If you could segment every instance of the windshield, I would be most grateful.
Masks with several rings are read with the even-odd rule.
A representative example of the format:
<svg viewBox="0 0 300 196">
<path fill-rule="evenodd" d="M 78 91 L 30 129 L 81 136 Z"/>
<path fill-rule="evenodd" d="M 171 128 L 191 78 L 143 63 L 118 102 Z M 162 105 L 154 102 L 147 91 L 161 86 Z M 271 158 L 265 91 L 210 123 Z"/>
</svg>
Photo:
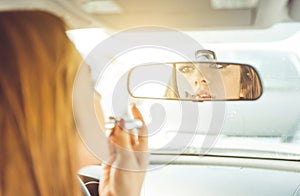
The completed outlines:
<svg viewBox="0 0 300 196">
<path fill-rule="evenodd" d="M 200 42 L 204 49 L 213 50 L 216 54 L 217 60 L 222 62 L 245 63 L 253 66 L 259 74 L 263 88 L 263 94 L 259 99 L 251 101 L 230 101 L 216 102 L 212 101 L 202 102 L 185 102 L 170 100 L 151 100 L 128 98 L 127 103 L 121 103 L 112 98 L 116 93 L 115 89 L 121 82 L 126 83 L 125 73 L 132 67 L 145 63 L 178 61 L 182 60 L 182 56 L 156 47 L 134 49 L 117 55 L 109 51 L 102 51 L 109 65 L 101 73 L 101 80 L 99 80 L 99 70 L 94 72 L 93 76 L 96 83 L 96 88 L 102 95 L 102 104 L 105 115 L 127 115 L 129 101 L 133 102 L 141 109 L 150 132 L 149 141 L 151 153 L 156 154 L 190 154 L 197 155 L 207 154 L 225 156 L 253 157 L 279 159 L 300 159 L 300 101 L 300 48 L 299 44 L 300 38 L 300 24 L 296 23 L 276 25 L 268 29 L 259 30 L 203 31 L 183 32 L 187 35 Z M 85 40 L 89 40 L 95 29 L 86 29 L 84 34 L 79 30 L 67 31 L 75 44 L 93 70 L 99 69 L 99 61 L 95 61 L 95 56 L 89 55 L 93 48 L 111 36 L 102 32 L 94 35 L 96 41 L 87 46 Z M 120 86 L 119 91 L 126 92 L 126 86 Z M 167 33 L 165 32 L 150 32 L 154 33 Z"/>
</svg>

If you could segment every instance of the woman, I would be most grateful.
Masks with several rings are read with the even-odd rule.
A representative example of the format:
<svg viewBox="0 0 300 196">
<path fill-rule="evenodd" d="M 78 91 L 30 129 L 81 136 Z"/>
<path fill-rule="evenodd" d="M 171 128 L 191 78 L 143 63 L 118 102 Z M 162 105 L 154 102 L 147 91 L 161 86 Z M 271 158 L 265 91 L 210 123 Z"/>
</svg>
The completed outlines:
<svg viewBox="0 0 300 196">
<path fill-rule="evenodd" d="M 76 155 L 76 134 L 72 112 L 72 89 L 75 76 L 81 60 L 80 56 L 65 34 L 65 24 L 61 19 L 49 13 L 41 11 L 10 11 L 0 13 L 0 126 L 0 195 L 81 195 L 76 173 L 79 164 Z M 145 172 L 136 173 L 124 171 L 105 165 L 100 188 L 101 195 L 139 195 Z M 147 151 L 147 137 L 142 137 L 139 144 L 135 144 L 127 133 L 123 131 L 123 120 L 114 128 L 111 137 L 112 141 L 127 148 L 138 151 Z M 139 164 L 139 160 L 132 155 L 129 160 L 123 160 L 130 163 Z M 133 110 L 136 118 L 143 119 L 135 106 Z M 118 153 L 113 153 L 111 159 L 112 165 L 118 157 Z M 143 131 L 147 130 L 144 125 Z"/>
<path fill-rule="evenodd" d="M 188 63 L 178 63 L 173 65 L 173 70 L 169 85 L 165 93 L 165 97 L 171 99 L 206 99 L 237 100 L 241 99 L 246 100 L 251 100 L 259 98 L 262 92 L 260 80 L 254 69 L 249 66 L 243 65 L 231 65 L 229 64 L 220 69 L 211 68 L 208 64 L 187 62 Z"/>
</svg>

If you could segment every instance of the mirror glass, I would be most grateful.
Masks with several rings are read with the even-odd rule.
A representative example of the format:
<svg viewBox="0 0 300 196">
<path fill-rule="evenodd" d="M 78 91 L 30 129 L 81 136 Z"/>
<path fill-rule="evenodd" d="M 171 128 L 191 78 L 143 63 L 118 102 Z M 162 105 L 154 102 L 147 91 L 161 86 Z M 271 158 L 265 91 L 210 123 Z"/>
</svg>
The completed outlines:
<svg viewBox="0 0 300 196">
<path fill-rule="evenodd" d="M 128 89 L 129 93 L 132 97 L 139 98 L 166 99 L 201 101 L 212 100 L 253 100 L 259 98 L 262 93 L 262 88 L 260 79 L 255 69 L 249 65 L 232 63 L 212 62 L 174 62 L 172 63 L 156 63 L 137 66 L 130 70 L 128 77 Z"/>
</svg>

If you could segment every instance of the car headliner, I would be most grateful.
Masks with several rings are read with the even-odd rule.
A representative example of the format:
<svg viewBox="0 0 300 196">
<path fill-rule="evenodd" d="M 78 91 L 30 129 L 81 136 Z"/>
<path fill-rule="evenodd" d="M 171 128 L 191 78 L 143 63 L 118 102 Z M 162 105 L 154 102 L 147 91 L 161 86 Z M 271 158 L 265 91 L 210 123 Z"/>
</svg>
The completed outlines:
<svg viewBox="0 0 300 196">
<path fill-rule="evenodd" d="M 104 6 L 101 0 L 6 0 L 0 1 L 0 10 L 31 9 L 38 9 L 47 10 L 65 18 L 68 22 L 71 28 L 98 27 L 104 27 L 113 31 L 125 29 L 137 26 L 152 25 L 165 26 L 182 30 L 220 29 L 262 28 L 268 27 L 276 23 L 281 22 L 300 21 L 300 12 L 298 12 L 300 6 L 300 2 L 296 0 L 258 0 L 254 7 L 234 9 L 217 9 L 212 6 L 212 0 L 155 0 L 151 1 L 131 0 L 106 0 L 105 3 L 114 4 L 120 10 L 114 11 L 111 6 Z M 92 4 L 93 9 L 90 8 Z"/>
</svg>

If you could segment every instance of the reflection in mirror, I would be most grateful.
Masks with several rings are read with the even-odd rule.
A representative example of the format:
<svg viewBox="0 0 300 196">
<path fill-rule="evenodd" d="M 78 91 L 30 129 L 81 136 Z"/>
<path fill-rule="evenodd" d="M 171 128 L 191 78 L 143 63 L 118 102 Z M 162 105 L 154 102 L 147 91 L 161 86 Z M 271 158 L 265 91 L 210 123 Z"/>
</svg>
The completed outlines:
<svg viewBox="0 0 300 196">
<path fill-rule="evenodd" d="M 242 64 L 211 62 L 175 62 L 177 63 L 151 64 L 138 66 L 132 69 L 128 77 L 128 90 L 132 97 L 146 98 L 167 99 L 175 99 L 199 101 L 214 100 L 253 100 L 259 98 L 262 93 L 261 83 L 257 72 L 251 66 Z"/>
</svg>

